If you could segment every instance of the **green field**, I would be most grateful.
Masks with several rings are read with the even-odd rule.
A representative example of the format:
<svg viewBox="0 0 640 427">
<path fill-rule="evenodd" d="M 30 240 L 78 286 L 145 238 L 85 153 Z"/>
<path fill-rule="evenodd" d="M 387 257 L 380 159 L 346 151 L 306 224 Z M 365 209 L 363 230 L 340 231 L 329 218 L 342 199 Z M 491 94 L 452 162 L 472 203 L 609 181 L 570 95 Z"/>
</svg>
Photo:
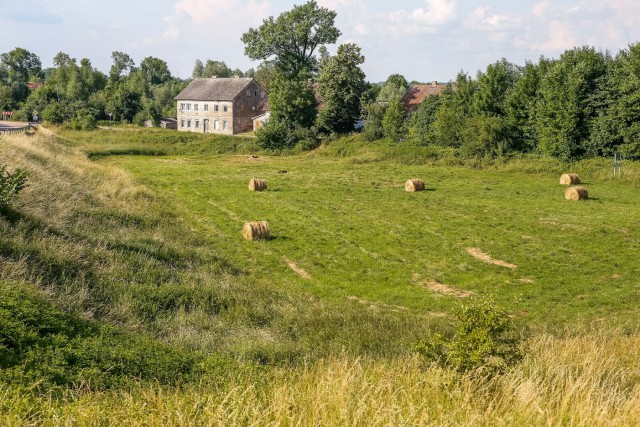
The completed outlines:
<svg viewBox="0 0 640 427">
<path fill-rule="evenodd" d="M 506 169 L 483 169 L 430 165 L 402 165 L 387 161 L 363 162 L 357 157 L 338 158 L 320 150 L 314 154 L 281 157 L 237 155 L 152 157 L 128 156 L 102 160 L 126 170 L 161 197 L 204 240 L 255 281 L 268 283 L 294 293 L 307 292 L 325 300 L 350 299 L 380 308 L 406 310 L 416 314 L 449 313 L 457 297 L 434 292 L 427 285 L 435 281 L 456 290 L 491 296 L 505 307 L 532 322 L 571 322 L 582 319 L 627 319 L 639 309 L 637 252 L 640 247 L 640 208 L 638 186 L 581 175 L 592 199 L 580 203 L 565 201 L 556 171 L 531 173 Z M 269 242 L 244 243 L 240 233 L 244 221 L 268 220 L 273 237 Z M 494 258 L 518 266 L 512 269 L 485 263 L 472 257 L 466 248 L 478 248 Z M 427 191 L 407 194 L 403 188 L 406 178 L 424 178 Z M 248 192 L 247 185 L 252 176 L 268 179 L 268 191 L 261 193 Z M 289 267 L 291 263 L 309 275 L 303 278 Z"/>
</svg>

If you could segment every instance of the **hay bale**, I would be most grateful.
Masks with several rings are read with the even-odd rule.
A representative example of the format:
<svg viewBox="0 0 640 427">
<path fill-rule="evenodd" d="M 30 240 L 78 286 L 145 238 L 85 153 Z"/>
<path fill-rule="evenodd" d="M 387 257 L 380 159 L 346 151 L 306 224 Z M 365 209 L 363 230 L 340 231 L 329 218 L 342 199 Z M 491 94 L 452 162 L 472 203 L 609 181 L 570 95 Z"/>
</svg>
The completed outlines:
<svg viewBox="0 0 640 427">
<path fill-rule="evenodd" d="M 259 221 L 255 222 L 248 222 L 243 225 L 242 233 L 245 240 L 268 240 L 270 237 L 270 232 L 269 225 L 267 221 Z"/>
<path fill-rule="evenodd" d="M 577 185 L 581 183 L 581 181 L 578 175 L 573 173 L 568 173 L 570 174 L 563 174 L 560 178 L 560 184 L 563 185 Z"/>
<path fill-rule="evenodd" d="M 588 192 L 586 188 L 582 187 L 569 187 L 565 192 L 565 199 L 577 201 L 578 200 L 584 200 L 588 199 Z"/>
<path fill-rule="evenodd" d="M 248 187 L 250 191 L 257 191 L 259 192 L 267 190 L 267 180 L 263 179 L 254 178 L 250 180 Z"/>
<path fill-rule="evenodd" d="M 409 179 L 405 184 L 405 190 L 408 192 L 414 192 L 423 191 L 425 188 L 425 184 L 423 180 L 419 179 Z"/>
</svg>

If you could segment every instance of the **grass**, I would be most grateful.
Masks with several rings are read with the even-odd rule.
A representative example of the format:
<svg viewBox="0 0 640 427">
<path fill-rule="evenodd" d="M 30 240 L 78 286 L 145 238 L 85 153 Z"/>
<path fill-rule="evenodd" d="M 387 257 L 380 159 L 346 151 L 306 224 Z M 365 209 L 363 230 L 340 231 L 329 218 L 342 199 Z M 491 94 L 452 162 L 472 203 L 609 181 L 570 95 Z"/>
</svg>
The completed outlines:
<svg viewBox="0 0 640 427">
<path fill-rule="evenodd" d="M 636 313 L 639 300 L 635 279 L 639 273 L 636 261 L 639 237 L 635 225 L 640 218 L 636 183 L 600 179 L 608 170 L 604 164 L 573 165 L 586 182 L 592 199 L 584 203 L 569 203 L 563 199 L 564 187 L 558 186 L 559 165 L 548 172 L 517 167 L 519 161 L 480 169 L 439 164 L 438 160 L 425 164 L 405 164 L 386 161 L 386 149 L 360 154 L 356 150 L 344 158 L 340 149 L 331 146 L 309 155 L 252 158 L 246 155 L 165 156 L 161 157 L 120 156 L 106 159 L 101 163 L 125 169 L 164 200 L 208 245 L 221 247 L 221 256 L 245 271 L 253 281 L 292 292 L 308 292 L 325 301 L 352 300 L 383 309 L 408 310 L 417 315 L 450 313 L 456 299 L 432 293 L 424 284 L 433 281 L 477 295 L 494 295 L 497 301 L 530 322 L 564 324 L 578 320 L 622 320 Z M 267 243 L 247 244 L 239 239 L 242 223 L 253 220 L 269 220 L 274 239 Z M 519 268 L 512 270 L 483 263 L 469 256 L 466 248 L 478 248 Z M 407 195 L 402 189 L 406 178 L 421 177 L 427 182 L 427 192 Z M 268 179 L 269 192 L 250 194 L 245 187 L 252 176 Z M 311 278 L 300 277 L 288 266 L 291 262 Z"/>
<path fill-rule="evenodd" d="M 220 387 L 212 388 L 207 383 L 175 389 L 145 385 L 128 391 L 89 392 L 81 389 L 68 392 L 61 400 L 0 389 L 0 422 L 4 425 L 64 425 L 68 423 L 80 425 L 206 425 L 210 426 L 351 425 L 366 426 L 413 425 L 472 425 L 476 426 L 563 425 L 621 426 L 636 424 L 640 413 L 640 387 L 638 383 L 640 336 L 637 332 L 631 335 L 620 330 L 610 330 L 604 335 L 594 330 L 574 330 L 560 337 L 542 334 L 529 342 L 527 357 L 522 365 L 492 379 L 470 375 L 460 376 L 436 366 L 426 366 L 414 356 L 380 360 L 339 355 L 296 369 L 271 369 L 267 372 L 241 371 Z"/>
<path fill-rule="evenodd" d="M 28 170 L 30 183 L 13 206 L 0 214 L 0 320 L 3 332 L 11 324 L 23 339 L 21 354 L 0 334 L 0 351 L 14 351 L 13 370 L 34 381 L 5 377 L 0 380 L 0 425 L 118 424 L 173 425 L 408 425 L 631 424 L 638 417 L 638 269 L 637 265 L 640 167 L 628 162 L 622 180 L 611 179 L 607 160 L 590 160 L 566 166 L 554 160 L 520 157 L 505 160 L 461 159 L 446 151 L 380 142 L 366 144 L 356 136 L 332 142 L 311 153 L 280 155 L 258 152 L 251 139 L 214 138 L 162 131 L 47 132 L 42 128 L 35 137 L 2 137 L 1 162 Z M 525 360 L 502 375 L 485 379 L 423 364 L 413 351 L 432 329 L 448 329 L 460 302 L 488 295 L 513 314 L 517 324 L 533 331 L 524 344 Z M 557 178 L 565 171 L 579 172 L 593 199 L 575 204 L 564 200 Z M 266 242 L 245 242 L 240 234 L 244 220 L 269 220 L 274 238 Z M 467 248 L 478 248 L 497 259 L 517 265 L 515 270 L 485 263 L 469 255 Z M 403 191 L 406 178 L 424 178 L 428 191 L 412 195 Z M 268 192 L 249 193 L 246 185 L 251 177 L 267 178 Z M 91 383 L 112 366 L 123 368 L 111 383 Z M 144 371 L 145 357 L 157 351 L 167 356 Z M 22 330 L 17 318 L 34 319 L 35 329 Z M 61 386 L 53 393 L 37 387 L 38 380 Z M 76 375 L 85 363 L 96 377 Z M 53 367 L 69 377 L 55 384 Z M 472 293 L 467 299 L 436 289 Z M 183 368 L 183 379 L 162 375 Z M 37 353 L 44 342 L 52 352 Z M 75 357 L 61 359 L 55 349 Z M 47 313 L 43 321 L 32 313 Z"/>
</svg>

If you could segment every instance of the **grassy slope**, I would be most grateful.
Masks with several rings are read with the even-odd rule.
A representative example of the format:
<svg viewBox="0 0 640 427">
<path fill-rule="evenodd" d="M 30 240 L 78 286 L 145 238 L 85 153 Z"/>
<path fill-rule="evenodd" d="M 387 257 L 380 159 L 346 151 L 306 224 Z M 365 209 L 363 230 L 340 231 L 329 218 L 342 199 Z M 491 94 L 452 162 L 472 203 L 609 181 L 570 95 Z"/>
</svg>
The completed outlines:
<svg viewBox="0 0 640 427">
<path fill-rule="evenodd" d="M 90 321 L 87 331 L 99 329 L 104 322 L 118 325 L 117 337 L 130 332 L 162 338 L 169 354 L 197 355 L 222 353 L 265 363 L 307 359 L 305 366 L 289 370 L 274 368 L 256 371 L 246 364 L 214 387 L 210 381 L 178 390 L 142 385 L 129 392 L 71 392 L 62 401 L 23 392 L 3 380 L 0 402 L 1 424 L 138 422 L 150 424 L 210 423 L 219 425 L 304 423 L 378 425 L 424 423 L 522 424 L 577 423 L 624 425 L 637 418 L 639 392 L 636 322 L 637 269 L 632 256 L 637 244 L 637 169 L 632 165 L 622 183 L 607 179 L 605 162 L 584 162 L 573 167 L 584 176 L 594 200 L 584 203 L 565 203 L 556 180 L 563 168 L 554 162 L 517 161 L 480 170 L 456 165 L 460 160 L 430 152 L 381 144 L 364 148 L 359 141 L 337 142 L 311 155 L 252 159 L 247 156 L 215 154 L 235 147 L 238 142 L 222 140 L 216 148 L 194 135 L 175 143 L 169 133 L 114 132 L 74 133 L 63 134 L 67 144 L 91 153 L 165 153 L 172 157 L 119 157 L 90 162 L 74 148 L 61 147 L 50 137 L 3 139 L 0 151 L 4 162 L 30 170 L 30 184 L 15 209 L 0 217 L 0 280 L 5 298 L 16 288 L 40 305 L 45 297 L 56 303 L 51 316 L 75 324 Z M 607 330 L 560 338 L 540 335 L 529 341 L 526 362 L 489 384 L 469 378 L 453 378 L 451 372 L 425 368 L 406 354 L 427 329 L 457 305 L 455 298 L 435 295 L 414 283 L 431 279 L 480 294 L 491 293 L 528 323 L 572 323 L 581 319 L 628 320 L 625 332 Z M 242 220 L 269 219 L 276 238 L 268 243 L 245 243 L 239 238 Z M 519 266 L 513 271 L 480 263 L 463 250 L 472 245 Z M 425 177 L 430 191 L 411 195 L 401 189 L 405 178 Z M 255 174 L 269 179 L 269 193 L 248 194 L 245 184 Z M 214 357 L 211 365 L 199 364 L 204 379 L 216 375 L 221 366 Z M 311 279 L 300 278 L 287 267 L 285 258 L 309 272 Z M 128 343 L 145 352 L 148 341 Z M 141 374 L 131 367 L 124 376 Z M 30 282 L 47 292 L 37 294 Z"/>
</svg>

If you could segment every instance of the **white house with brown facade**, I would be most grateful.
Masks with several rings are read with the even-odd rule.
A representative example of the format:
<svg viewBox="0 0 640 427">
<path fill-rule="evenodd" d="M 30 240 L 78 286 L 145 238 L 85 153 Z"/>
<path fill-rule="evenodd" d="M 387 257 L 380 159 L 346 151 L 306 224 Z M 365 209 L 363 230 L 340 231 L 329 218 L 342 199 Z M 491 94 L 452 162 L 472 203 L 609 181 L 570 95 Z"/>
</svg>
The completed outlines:
<svg viewBox="0 0 640 427">
<path fill-rule="evenodd" d="M 254 126 L 253 119 L 265 113 L 267 104 L 267 93 L 253 78 L 221 78 L 213 77 L 211 78 L 196 78 L 174 98 L 177 103 L 177 130 L 205 133 L 236 134 L 253 131 Z"/>
</svg>

